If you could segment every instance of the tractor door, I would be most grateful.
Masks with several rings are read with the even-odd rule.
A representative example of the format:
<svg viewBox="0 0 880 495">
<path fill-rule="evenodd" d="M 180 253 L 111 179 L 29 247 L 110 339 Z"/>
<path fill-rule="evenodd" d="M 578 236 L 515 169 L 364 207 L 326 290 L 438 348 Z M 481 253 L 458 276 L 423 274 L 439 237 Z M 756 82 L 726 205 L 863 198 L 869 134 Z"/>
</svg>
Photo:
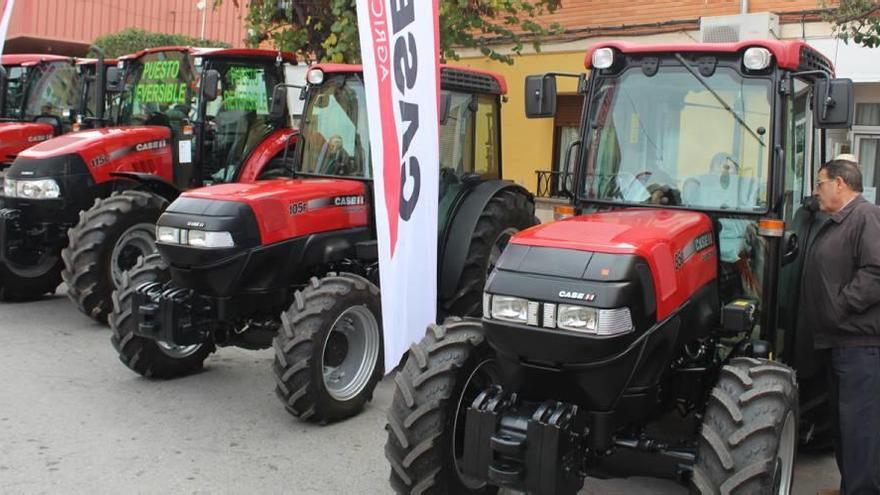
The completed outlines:
<svg viewBox="0 0 880 495">
<path fill-rule="evenodd" d="M 201 167 L 199 180 L 203 184 L 225 183 L 236 180 L 243 164 L 251 153 L 279 124 L 271 119 L 269 113 L 273 88 L 283 81 L 282 67 L 267 59 L 256 60 L 238 59 L 222 60 L 208 59 L 204 71 L 216 71 L 219 81 L 215 99 L 202 103 L 197 126 L 197 154 Z"/>
<path fill-rule="evenodd" d="M 21 118 L 21 113 L 24 97 L 24 89 L 27 69 L 20 66 L 5 66 L 6 76 L 4 80 L 5 86 L 1 89 L 5 92 L 4 105 L 0 112 L 0 118 L 17 120 Z"/>
<path fill-rule="evenodd" d="M 59 62 L 41 63 L 29 69 L 25 94 L 26 100 L 23 110 L 23 121 L 47 123 L 53 126 L 56 136 L 70 131 L 72 123 L 69 117 L 77 112 L 79 102 L 80 76 L 75 65 L 67 61 L 57 61 Z"/>
</svg>

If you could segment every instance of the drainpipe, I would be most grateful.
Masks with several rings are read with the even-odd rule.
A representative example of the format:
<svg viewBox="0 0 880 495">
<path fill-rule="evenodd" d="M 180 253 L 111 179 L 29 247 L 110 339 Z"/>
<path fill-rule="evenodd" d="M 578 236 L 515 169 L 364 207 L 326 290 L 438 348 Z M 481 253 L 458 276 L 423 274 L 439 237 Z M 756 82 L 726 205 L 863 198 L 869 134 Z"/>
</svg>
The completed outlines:
<svg viewBox="0 0 880 495">
<path fill-rule="evenodd" d="M 747 0 L 741 0 L 741 14 L 748 14 L 749 12 L 749 1 Z"/>
</svg>

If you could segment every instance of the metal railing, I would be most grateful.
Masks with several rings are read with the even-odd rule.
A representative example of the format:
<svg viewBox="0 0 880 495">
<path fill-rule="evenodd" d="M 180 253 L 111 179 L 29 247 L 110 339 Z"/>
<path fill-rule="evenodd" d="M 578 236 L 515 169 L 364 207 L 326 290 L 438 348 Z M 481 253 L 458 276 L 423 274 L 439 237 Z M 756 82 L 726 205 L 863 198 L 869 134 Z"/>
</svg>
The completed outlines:
<svg viewBox="0 0 880 495">
<path fill-rule="evenodd" d="M 569 172 L 540 170 L 536 170 L 537 178 L 537 191 L 536 196 L 546 198 L 567 198 L 565 191 L 572 191 L 573 172 Z"/>
</svg>

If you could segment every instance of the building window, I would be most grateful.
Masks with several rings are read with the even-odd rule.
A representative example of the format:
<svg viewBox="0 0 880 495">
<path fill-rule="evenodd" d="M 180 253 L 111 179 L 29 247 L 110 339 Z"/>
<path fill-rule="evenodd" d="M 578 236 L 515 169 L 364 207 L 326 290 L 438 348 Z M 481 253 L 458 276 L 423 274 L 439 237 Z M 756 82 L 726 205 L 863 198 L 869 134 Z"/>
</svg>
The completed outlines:
<svg viewBox="0 0 880 495">
<path fill-rule="evenodd" d="M 872 126 L 880 126 L 880 103 L 856 103 L 855 125 Z"/>
</svg>

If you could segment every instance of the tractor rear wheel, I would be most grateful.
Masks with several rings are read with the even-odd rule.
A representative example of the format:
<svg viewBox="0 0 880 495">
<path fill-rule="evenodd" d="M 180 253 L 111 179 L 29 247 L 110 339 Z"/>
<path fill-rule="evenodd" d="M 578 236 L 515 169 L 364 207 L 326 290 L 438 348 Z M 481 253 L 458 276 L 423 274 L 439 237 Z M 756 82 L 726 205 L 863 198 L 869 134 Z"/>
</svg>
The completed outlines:
<svg viewBox="0 0 880 495">
<path fill-rule="evenodd" d="M 515 233 L 539 223 L 534 215 L 534 205 L 525 194 L 512 190 L 502 190 L 491 199 L 481 214 L 471 239 L 465 263 L 456 289 L 448 299 L 440 302 L 440 306 L 445 314 L 459 316 L 477 316 L 481 314 L 483 288 L 487 278 L 510 239 Z"/>
<path fill-rule="evenodd" d="M 111 294 L 121 283 L 124 272 L 133 267 L 139 258 L 155 253 L 155 224 L 168 203 L 164 198 L 152 193 L 132 190 L 115 194 L 105 199 L 98 199 L 92 208 L 80 214 L 80 222 L 69 231 L 69 245 L 61 252 L 65 267 L 61 275 L 68 286 L 68 296 L 82 312 L 99 322 L 106 323 L 108 314 L 112 311 Z"/>
<path fill-rule="evenodd" d="M 750 358 L 735 358 L 721 369 L 719 379 L 710 396 L 697 444 L 697 452 L 692 479 L 692 492 L 703 494 L 723 494 L 786 495 L 791 493 L 798 428 L 798 390 L 793 370 L 777 362 Z"/>
<path fill-rule="evenodd" d="M 18 266 L 8 263 L 0 263 L 0 301 L 22 301 L 35 299 L 47 294 L 54 294 L 61 281 L 62 259 L 56 254 L 48 254 L 35 265 L 31 266 Z"/>
<path fill-rule="evenodd" d="M 390 482 L 395 492 L 400 494 L 495 493 L 497 488 L 467 477 L 463 474 L 459 464 L 464 454 L 464 424 L 467 410 L 478 394 L 499 380 L 500 373 L 484 335 L 480 320 L 449 318 L 441 325 L 431 325 L 423 339 L 412 347 L 403 368 L 395 377 L 395 389 L 391 406 L 388 412 L 386 456 L 391 465 Z"/>
<path fill-rule="evenodd" d="M 382 376 L 383 364 L 383 345 L 379 289 L 367 279 L 350 273 L 331 273 L 320 279 L 314 277 L 304 289 L 296 292 L 293 304 L 282 316 L 282 326 L 274 340 L 275 357 L 273 368 L 276 379 L 276 393 L 291 414 L 303 420 L 325 423 L 356 415 L 372 397 L 376 385 Z"/>
<path fill-rule="evenodd" d="M 215 350 L 214 344 L 201 344 L 182 346 L 156 341 L 135 335 L 134 330 L 137 324 L 134 316 L 133 299 L 134 292 L 143 284 L 154 282 L 164 283 L 170 280 L 170 274 L 167 265 L 158 253 L 138 260 L 132 269 L 123 273 L 120 288 L 112 293 L 113 311 L 109 317 L 110 325 L 113 331 L 111 342 L 119 354 L 120 360 L 129 368 L 145 377 L 166 379 L 191 374 L 203 368 L 204 359 Z"/>
</svg>

